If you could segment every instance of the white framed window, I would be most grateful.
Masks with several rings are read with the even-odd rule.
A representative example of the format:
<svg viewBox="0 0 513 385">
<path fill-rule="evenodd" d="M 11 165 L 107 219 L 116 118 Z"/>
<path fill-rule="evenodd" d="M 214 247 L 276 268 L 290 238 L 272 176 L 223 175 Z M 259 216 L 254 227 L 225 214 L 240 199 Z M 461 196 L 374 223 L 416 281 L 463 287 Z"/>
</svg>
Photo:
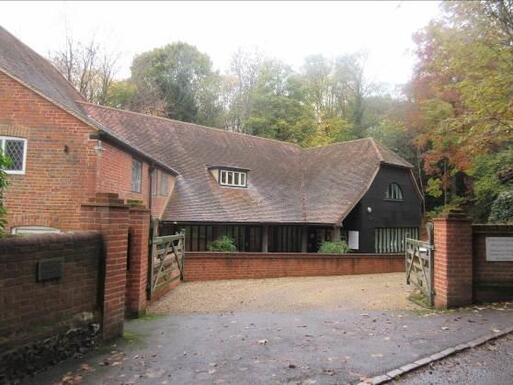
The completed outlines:
<svg viewBox="0 0 513 385">
<path fill-rule="evenodd" d="M 219 184 L 224 186 L 239 187 L 247 187 L 247 173 L 244 171 L 235 171 L 231 170 L 221 169 L 219 173 Z"/>
<path fill-rule="evenodd" d="M 151 173 L 151 185 L 152 195 L 155 196 L 157 195 L 158 191 L 158 171 L 157 169 L 153 169 Z"/>
<path fill-rule="evenodd" d="M 169 188 L 168 175 L 162 172 L 160 172 L 161 177 L 160 178 L 160 195 L 165 196 L 167 196 L 169 192 Z"/>
<path fill-rule="evenodd" d="M 139 161 L 133 158 L 132 163 L 132 185 L 131 187 L 133 192 L 137 192 L 140 193 L 141 191 L 142 179 L 142 162 Z"/>
<path fill-rule="evenodd" d="M 4 155 L 9 159 L 10 163 L 4 170 L 7 174 L 24 174 L 26 166 L 27 146 L 27 140 L 23 138 L 3 136 L 0 136 L 0 147 Z"/>
<path fill-rule="evenodd" d="M 388 187 L 386 193 L 386 198 L 387 200 L 391 200 L 402 201 L 403 199 L 403 194 L 402 190 L 398 184 L 396 183 L 390 183 Z"/>
</svg>

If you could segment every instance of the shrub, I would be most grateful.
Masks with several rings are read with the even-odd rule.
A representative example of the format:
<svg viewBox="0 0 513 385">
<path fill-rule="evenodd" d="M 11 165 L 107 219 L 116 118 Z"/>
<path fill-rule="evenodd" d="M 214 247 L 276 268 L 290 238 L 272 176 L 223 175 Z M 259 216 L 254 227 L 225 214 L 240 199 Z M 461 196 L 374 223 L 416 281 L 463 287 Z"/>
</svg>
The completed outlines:
<svg viewBox="0 0 513 385">
<path fill-rule="evenodd" d="M 318 252 L 320 253 L 333 254 L 343 254 L 349 252 L 350 250 L 346 242 L 341 240 L 333 242 L 329 241 L 324 241 L 321 245 Z"/>
<path fill-rule="evenodd" d="M 209 251 L 229 252 L 233 252 L 237 250 L 237 249 L 234 243 L 233 239 L 228 236 L 225 235 L 220 238 L 210 243 L 208 246 Z"/>
<path fill-rule="evenodd" d="M 494 223 L 513 223 L 513 191 L 509 191 L 500 193 L 496 200 L 493 202 L 489 218 L 489 222 Z"/>
</svg>

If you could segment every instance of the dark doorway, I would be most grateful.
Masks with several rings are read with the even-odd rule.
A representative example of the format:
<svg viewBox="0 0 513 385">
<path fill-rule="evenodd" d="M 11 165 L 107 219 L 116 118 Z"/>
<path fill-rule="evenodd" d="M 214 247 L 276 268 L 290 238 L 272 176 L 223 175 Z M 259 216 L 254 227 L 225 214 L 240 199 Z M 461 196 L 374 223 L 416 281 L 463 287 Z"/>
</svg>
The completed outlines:
<svg viewBox="0 0 513 385">
<path fill-rule="evenodd" d="M 318 227 L 307 227 L 307 252 L 312 253 L 317 253 L 321 245 L 325 241 L 331 241 L 332 232 L 330 228 Z"/>
</svg>

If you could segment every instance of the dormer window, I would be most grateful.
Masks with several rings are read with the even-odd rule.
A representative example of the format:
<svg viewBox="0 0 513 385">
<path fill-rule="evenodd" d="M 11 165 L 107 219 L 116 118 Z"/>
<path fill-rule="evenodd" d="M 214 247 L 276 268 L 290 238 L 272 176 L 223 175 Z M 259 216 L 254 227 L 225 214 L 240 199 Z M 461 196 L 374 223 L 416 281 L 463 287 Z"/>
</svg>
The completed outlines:
<svg viewBox="0 0 513 385">
<path fill-rule="evenodd" d="M 390 183 L 388 187 L 386 192 L 386 196 L 385 199 L 390 200 L 398 201 L 402 201 L 403 199 L 403 193 L 400 187 L 397 183 Z"/>
<path fill-rule="evenodd" d="M 223 169 L 219 169 L 219 184 L 224 186 L 239 187 L 247 187 L 247 171 L 239 171 Z"/>
</svg>

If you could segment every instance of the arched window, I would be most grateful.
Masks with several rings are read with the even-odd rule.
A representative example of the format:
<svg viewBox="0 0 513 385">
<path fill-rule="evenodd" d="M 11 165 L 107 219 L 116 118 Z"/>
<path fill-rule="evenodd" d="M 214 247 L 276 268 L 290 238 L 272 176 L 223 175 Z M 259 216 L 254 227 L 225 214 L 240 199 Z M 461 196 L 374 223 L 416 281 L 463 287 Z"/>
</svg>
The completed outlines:
<svg viewBox="0 0 513 385">
<path fill-rule="evenodd" d="M 386 192 L 386 199 L 391 200 L 399 200 L 397 201 L 403 200 L 403 193 L 400 187 L 397 183 L 390 183 Z"/>
</svg>

